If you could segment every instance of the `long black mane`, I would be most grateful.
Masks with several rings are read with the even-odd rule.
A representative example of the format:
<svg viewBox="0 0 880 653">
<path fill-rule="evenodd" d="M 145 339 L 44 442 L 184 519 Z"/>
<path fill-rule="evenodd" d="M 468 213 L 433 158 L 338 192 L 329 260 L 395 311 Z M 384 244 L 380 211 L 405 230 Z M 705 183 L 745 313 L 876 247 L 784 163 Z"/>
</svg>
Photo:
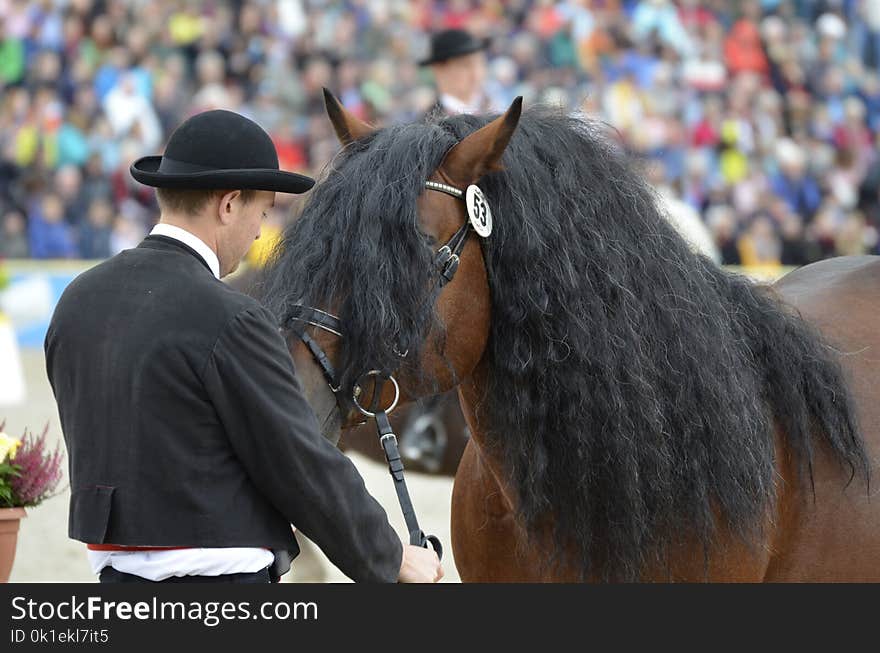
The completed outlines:
<svg viewBox="0 0 880 653">
<path fill-rule="evenodd" d="M 662 217 L 655 197 L 631 161 L 609 140 L 603 125 L 545 109 L 525 111 L 503 161 L 505 169 L 479 181 L 494 211 L 495 229 L 485 248 L 492 303 L 492 322 L 487 355 L 490 382 L 480 414 L 491 427 L 486 440 L 500 452 L 517 498 L 520 523 L 533 534 L 550 518 L 563 560 L 590 577 L 637 580 L 647 566 L 662 568 L 675 546 L 698 540 L 708 551 L 719 526 L 748 542 L 758 542 L 776 495 L 774 425 L 778 425 L 808 488 L 815 447 L 827 447 L 851 475 L 867 475 L 867 460 L 851 400 L 832 349 L 805 323 L 775 300 L 771 291 L 724 271 L 691 250 Z M 435 245 L 420 231 L 415 200 L 449 148 L 489 119 L 461 115 L 438 123 L 391 127 L 348 147 L 338 155 L 288 232 L 263 284 L 263 299 L 282 321 L 294 302 L 337 308 L 346 333 L 341 367 L 349 381 L 356 372 L 400 364 L 392 346 L 418 354 L 427 329 L 434 325 L 431 262 Z"/>
</svg>

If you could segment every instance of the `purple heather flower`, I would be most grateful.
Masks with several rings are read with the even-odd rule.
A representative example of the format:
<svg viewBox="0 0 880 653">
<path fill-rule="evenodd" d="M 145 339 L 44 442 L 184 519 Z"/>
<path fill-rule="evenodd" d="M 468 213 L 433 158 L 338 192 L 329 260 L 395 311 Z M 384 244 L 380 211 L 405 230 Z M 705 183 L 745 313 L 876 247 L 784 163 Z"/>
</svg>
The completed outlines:
<svg viewBox="0 0 880 653">
<path fill-rule="evenodd" d="M 14 505 L 25 506 L 34 506 L 50 496 L 62 478 L 62 469 L 63 453 L 58 445 L 54 451 L 48 452 L 46 441 L 48 430 L 48 423 L 40 436 L 36 436 L 26 430 L 20 446 L 10 462 L 19 468 L 19 474 L 11 478 L 10 482 L 14 497 Z"/>
</svg>

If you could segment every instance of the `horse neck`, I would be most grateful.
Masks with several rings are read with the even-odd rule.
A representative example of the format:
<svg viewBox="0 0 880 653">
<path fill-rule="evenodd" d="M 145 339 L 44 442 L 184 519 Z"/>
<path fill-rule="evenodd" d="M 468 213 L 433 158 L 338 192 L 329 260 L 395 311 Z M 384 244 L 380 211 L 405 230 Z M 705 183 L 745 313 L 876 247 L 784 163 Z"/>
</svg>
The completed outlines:
<svg viewBox="0 0 880 653">
<path fill-rule="evenodd" d="M 792 524 L 797 518 L 796 474 L 792 460 L 785 450 L 785 438 L 777 427 L 775 435 L 777 470 L 780 481 L 775 502 L 766 517 L 764 539 L 757 545 L 744 543 L 722 526 L 716 540 L 718 548 L 712 555 L 719 555 L 721 563 L 705 567 L 704 553 L 698 543 L 684 546 L 673 553 L 668 566 L 643 571 L 645 580 L 666 581 L 673 579 L 694 581 L 717 580 L 749 580 L 757 582 L 774 573 L 785 557 L 792 544 L 790 540 Z M 484 356 L 471 375 L 457 387 L 462 411 L 471 433 L 471 445 L 476 447 L 481 465 L 489 470 L 497 486 L 498 493 L 486 491 L 486 502 L 497 499 L 495 510 L 515 511 L 514 495 L 506 480 L 508 476 L 499 452 L 489 444 L 486 434 L 490 425 L 480 421 L 478 407 L 485 401 L 489 366 Z M 560 570 L 558 580 L 576 581 L 577 573 Z"/>
<path fill-rule="evenodd" d="M 507 477 L 499 452 L 493 447 L 489 446 L 486 434 L 490 426 L 480 420 L 478 406 L 486 400 L 488 382 L 488 363 L 485 354 L 475 368 L 472 374 L 458 386 L 459 399 L 462 412 L 471 434 L 472 446 L 476 447 L 481 463 L 487 467 L 494 478 L 503 497 L 504 502 L 511 511 L 514 505 L 513 494 L 506 481 Z"/>
</svg>

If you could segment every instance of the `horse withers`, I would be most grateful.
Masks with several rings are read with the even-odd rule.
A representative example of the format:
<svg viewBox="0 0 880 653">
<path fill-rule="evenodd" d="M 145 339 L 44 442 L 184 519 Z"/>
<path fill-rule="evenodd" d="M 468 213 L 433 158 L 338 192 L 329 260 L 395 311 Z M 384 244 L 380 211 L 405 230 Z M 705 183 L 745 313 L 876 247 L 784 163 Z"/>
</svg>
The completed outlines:
<svg viewBox="0 0 880 653">
<path fill-rule="evenodd" d="M 361 418 L 344 397 L 358 389 L 361 399 L 388 406 L 393 397 L 388 383 L 377 398 L 363 374 L 374 369 L 396 377 L 404 401 L 456 388 L 472 435 L 457 473 L 451 504 L 455 562 L 463 581 L 607 580 L 880 580 L 880 508 L 869 494 L 870 469 L 880 446 L 880 336 L 872 324 L 880 308 L 880 264 L 875 258 L 839 259 L 799 269 L 773 287 L 755 285 L 695 254 L 664 220 L 655 194 L 600 124 L 539 107 L 522 114 L 519 100 L 497 119 L 461 115 L 436 122 L 375 130 L 355 119 L 328 93 L 328 114 L 344 147 L 290 229 L 264 284 L 264 299 L 283 322 L 304 304 L 338 315 L 343 337 L 315 328 L 311 334 L 337 370 L 339 391 L 332 393 L 307 348 L 295 337 L 289 340 L 307 394 L 331 439 Z M 473 203 L 475 185 L 486 206 Z"/>
</svg>

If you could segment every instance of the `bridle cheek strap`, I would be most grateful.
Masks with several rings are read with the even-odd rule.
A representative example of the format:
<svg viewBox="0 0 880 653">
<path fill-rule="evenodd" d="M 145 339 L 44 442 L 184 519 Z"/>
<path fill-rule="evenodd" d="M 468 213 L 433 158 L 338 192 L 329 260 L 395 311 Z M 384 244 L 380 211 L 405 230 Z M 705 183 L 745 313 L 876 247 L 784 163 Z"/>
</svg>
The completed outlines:
<svg viewBox="0 0 880 653">
<path fill-rule="evenodd" d="M 338 380 L 334 369 L 328 357 L 324 351 L 312 337 L 306 331 L 297 334 L 302 341 L 309 349 L 313 357 L 321 368 L 326 380 L 327 380 L 331 390 L 335 394 L 339 392 L 340 388 Z"/>
<path fill-rule="evenodd" d="M 454 277 L 458 269 L 460 262 L 460 255 L 470 231 L 470 223 L 466 222 L 451 238 L 449 242 L 438 250 L 435 260 L 435 268 L 440 275 L 439 283 L 441 288 L 451 281 Z"/>
<path fill-rule="evenodd" d="M 462 226 L 454 233 L 447 243 L 438 250 L 435 260 L 434 265 L 440 276 L 439 284 L 441 288 L 453 279 L 460 263 L 460 256 L 472 227 L 470 221 L 466 220 Z M 426 189 L 441 192 L 460 200 L 464 199 L 464 192 L 452 186 L 438 182 L 426 181 L 425 185 Z"/>
</svg>

